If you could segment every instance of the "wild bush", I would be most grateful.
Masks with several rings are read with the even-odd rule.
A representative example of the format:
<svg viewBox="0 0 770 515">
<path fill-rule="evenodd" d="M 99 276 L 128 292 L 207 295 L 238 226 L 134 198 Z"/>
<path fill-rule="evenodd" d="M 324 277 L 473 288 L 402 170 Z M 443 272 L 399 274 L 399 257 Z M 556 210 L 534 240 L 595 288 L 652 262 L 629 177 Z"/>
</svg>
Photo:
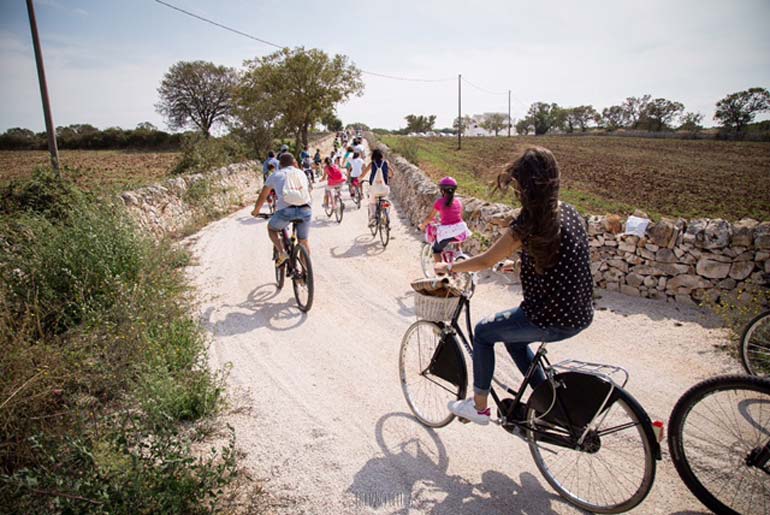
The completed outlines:
<svg viewBox="0 0 770 515">
<path fill-rule="evenodd" d="M 222 450 L 199 458 L 192 450 L 198 433 L 182 427 L 181 422 L 193 423 L 215 412 L 221 404 L 224 378 L 206 368 L 206 341 L 187 304 L 187 289 L 181 269 L 190 258 L 166 242 L 157 244 L 137 233 L 117 204 L 82 193 L 71 185 L 40 172 L 30 184 L 15 184 L 1 192 L 2 198 L 13 200 L 0 214 L 0 505 L 9 512 L 28 513 L 199 513 L 215 509 L 219 490 L 236 476 L 236 464 L 232 437 Z"/>
</svg>

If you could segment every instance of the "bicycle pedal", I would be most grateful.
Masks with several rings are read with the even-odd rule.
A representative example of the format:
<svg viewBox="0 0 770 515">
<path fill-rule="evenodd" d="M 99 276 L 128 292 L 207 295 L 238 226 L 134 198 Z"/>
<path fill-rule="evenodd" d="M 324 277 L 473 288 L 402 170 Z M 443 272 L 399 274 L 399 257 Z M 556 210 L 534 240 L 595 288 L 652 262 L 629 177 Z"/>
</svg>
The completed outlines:
<svg viewBox="0 0 770 515">
<path fill-rule="evenodd" d="M 461 423 L 466 424 L 470 423 L 470 420 L 460 417 L 458 417 L 458 419 Z"/>
</svg>

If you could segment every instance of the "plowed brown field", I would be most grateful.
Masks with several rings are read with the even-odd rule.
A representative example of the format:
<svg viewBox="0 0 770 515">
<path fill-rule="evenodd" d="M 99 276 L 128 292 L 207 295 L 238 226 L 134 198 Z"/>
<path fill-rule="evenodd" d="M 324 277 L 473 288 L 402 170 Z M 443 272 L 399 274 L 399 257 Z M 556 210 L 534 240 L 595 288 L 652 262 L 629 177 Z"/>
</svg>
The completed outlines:
<svg viewBox="0 0 770 515">
<path fill-rule="evenodd" d="M 629 212 L 637 208 L 647 211 L 651 216 L 718 217 L 734 220 L 747 216 L 770 221 L 770 143 L 589 136 L 531 136 L 507 138 L 466 138 L 461 151 L 456 150 L 457 140 L 453 138 L 410 138 L 417 144 L 419 165 L 434 178 L 456 174 L 461 184 L 474 194 L 488 197 L 486 185 L 511 160 L 529 146 L 538 145 L 551 149 L 560 164 L 562 175 L 562 197 L 585 212 Z M 385 142 L 397 148 L 405 142 L 399 137 L 386 137 Z"/>
<path fill-rule="evenodd" d="M 176 163 L 179 157 L 179 153 L 171 152 L 160 153 L 146 152 L 101 151 L 66 150 L 60 152 L 60 161 L 65 169 L 63 173 L 68 174 L 81 186 L 88 189 L 122 190 L 154 182 L 166 176 Z M 30 177 L 37 166 L 50 166 L 49 153 L 44 151 L 0 151 L 0 184 L 5 184 L 11 180 Z"/>
</svg>

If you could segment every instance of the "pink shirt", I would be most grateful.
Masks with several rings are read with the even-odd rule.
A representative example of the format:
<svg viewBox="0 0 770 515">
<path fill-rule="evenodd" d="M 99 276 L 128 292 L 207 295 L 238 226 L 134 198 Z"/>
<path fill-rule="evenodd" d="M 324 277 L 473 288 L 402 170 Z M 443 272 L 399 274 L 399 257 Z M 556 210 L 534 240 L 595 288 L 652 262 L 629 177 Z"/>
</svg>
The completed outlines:
<svg viewBox="0 0 770 515">
<path fill-rule="evenodd" d="M 327 166 L 326 168 L 327 178 L 327 182 L 328 186 L 335 186 L 344 183 L 345 179 L 341 171 L 338 167 L 334 166 L 331 167 Z"/>
<path fill-rule="evenodd" d="M 439 198 L 434 204 L 433 208 L 439 211 L 441 218 L 441 225 L 451 225 L 459 223 L 463 221 L 462 217 L 463 207 L 462 203 L 456 198 L 453 201 L 449 207 L 445 206 L 446 202 L 444 198 Z"/>
</svg>

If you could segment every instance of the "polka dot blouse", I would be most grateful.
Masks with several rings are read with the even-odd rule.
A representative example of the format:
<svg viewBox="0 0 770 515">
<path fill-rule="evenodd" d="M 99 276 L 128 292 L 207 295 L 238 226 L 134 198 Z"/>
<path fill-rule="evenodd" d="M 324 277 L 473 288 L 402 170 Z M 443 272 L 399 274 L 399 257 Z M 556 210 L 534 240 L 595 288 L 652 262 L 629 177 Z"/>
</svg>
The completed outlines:
<svg viewBox="0 0 770 515">
<path fill-rule="evenodd" d="M 571 205 L 560 203 L 560 213 L 561 239 L 557 264 L 540 275 L 535 272 L 534 261 L 529 254 L 524 243 L 521 253 L 521 278 L 524 300 L 521 306 L 531 322 L 539 327 L 584 328 L 591 323 L 593 316 L 593 281 L 590 268 L 590 256 L 587 236 L 581 217 Z"/>
</svg>

